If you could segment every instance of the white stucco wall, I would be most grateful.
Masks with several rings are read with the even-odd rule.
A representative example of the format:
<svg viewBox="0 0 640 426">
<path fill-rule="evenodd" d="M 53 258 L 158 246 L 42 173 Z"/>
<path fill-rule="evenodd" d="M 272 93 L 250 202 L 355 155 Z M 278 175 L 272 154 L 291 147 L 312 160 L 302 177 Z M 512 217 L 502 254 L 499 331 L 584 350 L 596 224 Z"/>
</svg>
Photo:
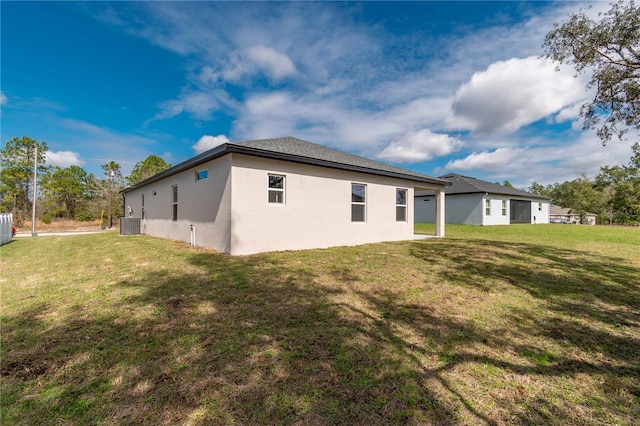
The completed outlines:
<svg viewBox="0 0 640 426">
<path fill-rule="evenodd" d="M 532 206 L 531 213 L 532 217 L 531 219 L 531 223 L 542 224 L 546 224 L 550 223 L 550 202 L 542 200 L 532 200 Z"/>
<path fill-rule="evenodd" d="M 232 254 L 247 254 L 267 251 L 314 248 L 412 239 L 414 231 L 413 208 L 413 182 L 379 176 L 235 154 L 233 154 L 232 228 L 231 239 Z M 367 184 L 366 203 L 366 223 L 351 223 L 351 183 Z M 269 173 L 285 175 L 285 204 L 279 205 L 268 204 L 268 177 Z M 395 188 L 407 189 L 407 221 L 396 222 Z"/>
<path fill-rule="evenodd" d="M 510 225 L 510 197 L 505 195 L 489 194 L 488 195 L 476 194 L 481 197 L 482 215 L 482 225 Z M 486 201 L 489 200 L 490 206 L 490 215 L 486 215 Z M 506 201 L 506 208 L 504 216 L 502 213 L 502 202 Z"/>
<path fill-rule="evenodd" d="M 142 197 L 144 193 L 145 217 L 141 224 L 141 233 L 188 242 L 191 242 L 191 225 L 194 225 L 196 245 L 209 247 L 224 252 L 230 252 L 231 224 L 231 158 L 227 155 L 135 190 L 125 193 L 125 206 L 131 206 L 133 210 L 133 217 L 141 218 L 142 206 Z M 178 185 L 178 221 L 172 221 L 172 189 L 174 185 Z M 207 169 L 208 179 L 196 181 L 194 172 Z"/>
<path fill-rule="evenodd" d="M 510 197 L 505 195 L 475 193 L 473 194 L 457 194 L 445 196 L 446 214 L 446 223 L 455 224 L 488 225 L 510 225 L 511 212 Z M 435 202 L 433 196 L 417 196 L 415 200 L 415 218 L 417 223 L 433 223 L 435 219 Z M 535 223 L 540 224 L 549 223 L 549 214 L 550 202 L 542 200 L 531 199 L 531 223 Z M 487 198 L 490 202 L 491 210 L 490 215 L 486 215 L 485 207 Z M 502 215 L 502 201 L 506 201 L 506 215 Z M 542 210 L 538 210 L 540 202 Z M 527 199 L 518 196 L 518 199 Z"/>
</svg>

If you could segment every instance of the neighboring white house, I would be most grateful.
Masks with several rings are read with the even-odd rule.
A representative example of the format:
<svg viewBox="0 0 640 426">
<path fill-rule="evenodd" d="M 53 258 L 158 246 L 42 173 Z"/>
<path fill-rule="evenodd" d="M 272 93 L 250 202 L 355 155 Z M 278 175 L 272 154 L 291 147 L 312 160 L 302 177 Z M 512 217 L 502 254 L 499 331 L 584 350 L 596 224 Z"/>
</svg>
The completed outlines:
<svg viewBox="0 0 640 426">
<path fill-rule="evenodd" d="M 236 255 L 282 250 L 315 248 L 412 239 L 414 234 L 414 190 L 430 190 L 436 193 L 435 204 L 439 205 L 436 236 L 444 236 L 444 191 L 446 181 L 290 137 L 223 144 L 123 191 L 126 216 L 141 219 L 141 233 L 183 241 Z"/>
<path fill-rule="evenodd" d="M 563 223 L 576 224 L 595 225 L 596 223 L 597 215 L 592 213 L 585 213 L 582 219 L 580 214 L 574 212 L 568 208 L 563 208 L 557 205 L 551 204 L 550 209 L 550 223 Z"/>
<path fill-rule="evenodd" d="M 549 223 L 550 198 L 498 184 L 456 174 L 448 174 L 439 178 L 452 183 L 445 190 L 445 200 L 446 210 L 445 221 L 450 224 L 503 225 L 518 223 Z M 415 222 L 433 223 L 435 219 L 434 195 L 433 191 L 415 191 Z"/>
</svg>

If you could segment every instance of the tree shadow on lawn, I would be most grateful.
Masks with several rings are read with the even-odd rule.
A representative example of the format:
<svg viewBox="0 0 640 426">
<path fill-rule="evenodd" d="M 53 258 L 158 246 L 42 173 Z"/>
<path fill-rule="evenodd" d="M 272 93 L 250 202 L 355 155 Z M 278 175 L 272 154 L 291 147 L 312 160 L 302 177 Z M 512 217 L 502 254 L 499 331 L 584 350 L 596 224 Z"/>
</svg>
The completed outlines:
<svg viewBox="0 0 640 426">
<path fill-rule="evenodd" d="M 521 288 L 536 298 L 548 302 L 551 309 L 560 313 L 602 322 L 615 326 L 640 327 L 640 268 L 628 265 L 628 260 L 611 256 L 594 257 L 594 254 L 531 244 L 478 240 L 471 242 L 448 241 L 429 244 L 414 244 L 412 254 L 422 260 L 439 263 L 453 263 L 442 275 L 449 281 L 487 291 L 499 291 L 501 284 Z"/>
<path fill-rule="evenodd" d="M 446 244 L 414 245 L 413 256 L 438 262 L 449 257 L 455 266 L 447 268 L 442 274 L 444 278 L 459 285 L 480 289 L 489 292 L 498 292 L 511 288 L 522 289 L 535 298 L 545 303 L 545 308 L 557 315 L 542 317 L 532 317 L 528 311 L 512 308 L 515 321 L 523 327 L 529 325 L 527 333 L 532 333 L 538 330 L 550 337 L 605 353 L 620 361 L 637 362 L 640 342 L 637 338 L 637 331 L 640 326 L 640 268 L 628 266 L 628 260 L 611 256 L 597 256 L 577 251 L 530 244 L 474 240 L 471 248 L 469 242 L 450 242 Z M 636 338 L 621 339 L 602 329 L 614 329 L 636 331 Z M 576 342 L 570 339 L 577 336 Z"/>
<path fill-rule="evenodd" d="M 605 382 L 623 378 L 625 387 L 637 404 L 640 400 L 640 280 L 640 268 L 630 266 L 627 259 L 531 244 L 475 240 L 473 242 L 437 241 L 432 244 L 414 243 L 411 253 L 420 260 L 446 266 L 439 274 L 445 281 L 489 293 L 498 293 L 520 288 L 539 301 L 539 309 L 514 305 L 501 307 L 509 324 L 517 324 L 517 329 L 505 330 L 509 336 L 527 336 L 538 337 L 582 354 L 588 354 L 590 360 L 556 356 L 534 346 L 520 346 L 499 337 L 501 333 L 494 334 L 491 339 L 494 343 L 531 358 L 537 365 L 533 368 L 510 365 L 490 360 L 476 360 L 490 363 L 520 374 L 575 375 L 582 373 L 602 375 Z M 605 393 L 619 391 L 620 386 L 603 386 Z M 610 404 L 609 408 L 615 412 L 617 404 Z M 466 355 L 461 358 L 470 361 Z"/>
<path fill-rule="evenodd" d="M 79 424 L 345 424 L 564 423 L 577 421 L 569 403 L 536 396 L 534 400 L 516 385 L 506 384 L 503 374 L 555 377 L 584 373 L 639 378 L 638 362 L 629 355 L 638 341 L 604 333 L 597 335 L 568 321 L 558 325 L 573 336 L 589 332 L 594 341 L 572 337 L 583 350 L 603 351 L 620 365 L 601 365 L 588 361 L 558 358 L 547 362 L 519 362 L 499 356 L 491 348 L 499 347 L 510 353 L 538 355 L 540 350 L 509 339 L 442 310 L 431 312 L 426 304 L 405 302 L 396 290 L 381 288 L 371 292 L 362 284 L 372 278 L 351 267 L 355 256 L 340 256 L 327 271 L 318 262 L 309 268 L 304 254 L 291 254 L 302 260 L 282 262 L 276 254 L 238 258 L 206 252 L 195 252 L 184 256 L 192 268 L 179 274 L 168 270 L 141 270 L 114 288 L 135 292 L 97 314 L 79 306 L 62 322 L 52 326 L 45 318 L 56 308 L 45 304 L 3 320 L 3 363 L 3 406 L 13 407 L 3 413 L 3 424 L 58 424 L 62 421 Z M 491 254 L 500 255 L 508 248 L 492 242 L 478 249 L 487 256 L 460 257 L 460 270 L 441 272 L 442 278 L 473 287 L 469 275 L 490 273 L 538 296 L 551 295 L 549 310 L 568 310 L 566 296 L 582 310 L 578 313 L 600 320 L 600 314 L 589 309 L 578 288 L 558 289 L 515 267 L 492 265 Z M 600 270 L 605 283 L 595 296 L 620 311 L 615 319 L 621 324 L 633 324 L 634 292 L 619 294 L 606 286 L 638 284 L 633 270 Z M 419 270 L 427 271 L 433 264 L 469 251 L 468 247 L 430 241 L 410 245 Z M 560 341 L 555 322 L 515 310 L 510 313 L 524 324 L 518 333 L 538 333 Z M 474 395 L 477 378 L 491 374 L 503 389 L 500 395 Z M 538 254 L 536 246 L 521 249 L 512 255 L 525 264 L 529 256 L 542 256 L 550 262 L 576 255 L 566 252 Z M 615 398 L 602 402 L 605 413 L 613 413 Z M 465 370 L 470 366 L 499 369 L 489 373 Z M 579 278 L 566 278 L 568 287 L 581 285 Z M 476 284 L 488 292 L 494 289 L 489 281 Z M 633 413 L 619 413 L 618 422 L 633 417 Z M 614 353 L 610 346 L 625 348 L 623 353 Z M 598 269 L 596 263 L 586 265 Z"/>
<path fill-rule="evenodd" d="M 191 254 L 188 261 L 197 267 L 197 272 L 174 274 L 167 271 L 145 271 L 127 281 L 116 284 L 116 288 L 140 290 L 113 306 L 104 306 L 99 315 L 79 305 L 56 326 L 46 319 L 57 308 L 43 304 L 12 317 L 3 317 L 3 344 L 7 349 L 1 366 L 4 385 L 3 405 L 11 408 L 3 413 L 3 424 L 99 424 L 295 424 L 404 424 L 408 422 L 451 423 L 457 418 L 454 407 L 448 406 L 420 382 L 412 366 L 387 351 L 386 343 L 361 341 L 367 329 L 366 321 L 345 318 L 343 305 L 331 300 L 342 291 L 338 286 L 318 285 L 316 275 L 304 267 L 286 266 L 272 258 L 259 256 L 238 258 L 210 253 Z"/>
<path fill-rule="evenodd" d="M 636 403 L 629 402 L 628 397 L 619 395 L 621 388 L 630 393 L 636 402 L 640 399 L 640 364 L 637 357 L 639 347 L 637 339 L 617 337 L 568 322 L 536 317 L 526 310 L 514 314 L 510 324 L 520 324 L 526 319 L 526 326 L 488 331 L 476 326 L 466 318 L 446 318 L 429 313 L 420 305 L 403 303 L 396 293 L 383 291 L 378 294 L 360 294 L 372 305 L 385 312 L 385 320 L 379 321 L 379 328 L 371 335 L 372 339 L 392 342 L 396 352 L 409 360 L 424 381 L 436 380 L 450 395 L 461 403 L 477 421 L 488 424 L 512 423 L 525 424 L 552 424 L 589 423 L 586 418 L 592 418 L 595 423 L 601 423 L 590 415 L 581 420 L 576 413 L 580 403 L 568 399 L 558 400 L 556 395 L 546 394 L 544 388 L 524 387 L 520 384 L 537 377 L 553 386 L 557 379 L 576 377 L 585 374 L 602 377 L 603 387 L 597 390 L 603 395 L 590 395 L 606 419 L 610 415 L 618 416 L 614 422 L 634 419 L 639 413 Z M 536 333 L 566 345 L 575 345 L 585 352 L 604 351 L 610 358 L 599 362 L 556 355 L 511 336 L 526 335 L 535 336 Z M 432 339 L 440 344 L 425 345 L 441 359 L 438 365 L 425 363 L 421 356 L 425 347 L 416 347 L 415 343 L 399 336 L 397 329 L 410 329 L 417 335 Z M 506 412 L 500 413 L 482 406 L 474 396 L 488 391 L 493 402 L 503 407 Z M 458 382 L 461 369 L 466 371 L 470 391 Z M 488 372 L 479 374 L 471 365 Z M 502 357 L 495 350 L 510 355 Z M 611 358 L 617 361 L 615 365 L 610 363 Z"/>
</svg>

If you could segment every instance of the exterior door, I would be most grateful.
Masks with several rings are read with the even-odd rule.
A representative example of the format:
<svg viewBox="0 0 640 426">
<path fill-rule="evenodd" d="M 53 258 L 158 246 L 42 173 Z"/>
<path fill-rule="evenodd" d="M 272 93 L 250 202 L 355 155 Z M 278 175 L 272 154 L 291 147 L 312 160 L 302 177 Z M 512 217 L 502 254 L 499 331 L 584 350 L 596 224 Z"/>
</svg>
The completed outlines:
<svg viewBox="0 0 640 426">
<path fill-rule="evenodd" d="M 531 223 L 531 201 L 523 200 L 515 200 L 511 199 L 510 202 L 510 223 Z"/>
</svg>

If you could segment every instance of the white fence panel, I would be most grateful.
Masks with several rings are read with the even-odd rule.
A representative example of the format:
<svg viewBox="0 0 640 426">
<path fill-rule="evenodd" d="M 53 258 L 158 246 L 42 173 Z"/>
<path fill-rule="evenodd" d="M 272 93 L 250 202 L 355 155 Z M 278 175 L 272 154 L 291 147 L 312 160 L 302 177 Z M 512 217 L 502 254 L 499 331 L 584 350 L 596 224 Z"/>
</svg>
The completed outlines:
<svg viewBox="0 0 640 426">
<path fill-rule="evenodd" d="M 12 233 L 12 214 L 0 214 L 0 245 L 3 245 L 11 241 L 13 236 Z"/>
</svg>

